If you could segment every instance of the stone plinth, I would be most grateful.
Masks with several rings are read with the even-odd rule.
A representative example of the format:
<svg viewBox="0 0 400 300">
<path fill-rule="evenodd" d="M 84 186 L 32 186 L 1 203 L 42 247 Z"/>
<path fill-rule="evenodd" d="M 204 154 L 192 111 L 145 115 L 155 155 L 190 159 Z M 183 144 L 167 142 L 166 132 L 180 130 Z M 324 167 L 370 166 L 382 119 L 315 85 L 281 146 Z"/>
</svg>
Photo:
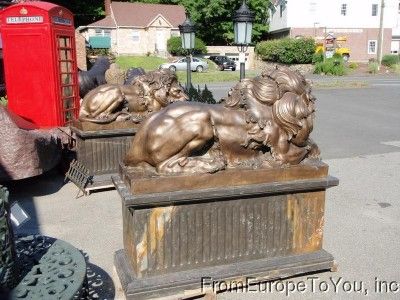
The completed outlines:
<svg viewBox="0 0 400 300">
<path fill-rule="evenodd" d="M 333 257 L 322 249 L 325 199 L 325 190 L 338 184 L 338 179 L 328 176 L 328 166 L 320 162 L 285 168 L 258 170 L 235 170 L 206 175 L 211 177 L 205 179 L 198 175 L 158 177 L 159 189 L 153 184 L 152 189 L 146 192 L 139 188 L 137 193 L 133 187 L 138 179 L 128 175 L 129 169 L 121 167 L 122 175 L 112 178 L 122 200 L 124 249 L 117 251 L 115 255 L 115 266 L 127 299 L 138 299 L 149 298 L 171 294 L 182 294 L 186 290 L 201 290 L 202 278 L 211 276 L 213 280 L 244 281 L 246 276 L 256 277 L 262 281 L 274 278 L 281 278 L 307 272 L 332 269 L 334 265 Z M 200 181 L 199 186 L 192 189 L 180 190 L 180 181 L 191 182 Z M 164 178 L 175 179 L 176 190 L 165 191 Z M 222 186 L 235 177 L 238 184 L 232 183 Z M 142 180 L 153 180 L 151 176 L 143 176 Z M 224 183 L 222 177 L 227 177 Z"/>
<path fill-rule="evenodd" d="M 92 181 L 88 185 L 88 189 L 92 189 L 98 187 L 112 186 L 111 176 L 118 174 L 119 164 L 125 156 L 130 146 L 137 129 L 135 124 L 128 122 L 115 122 L 112 124 L 107 124 L 101 125 L 88 122 L 75 122 L 70 129 L 75 133 L 76 141 L 76 155 L 78 160 L 85 165 L 93 177 Z"/>
</svg>

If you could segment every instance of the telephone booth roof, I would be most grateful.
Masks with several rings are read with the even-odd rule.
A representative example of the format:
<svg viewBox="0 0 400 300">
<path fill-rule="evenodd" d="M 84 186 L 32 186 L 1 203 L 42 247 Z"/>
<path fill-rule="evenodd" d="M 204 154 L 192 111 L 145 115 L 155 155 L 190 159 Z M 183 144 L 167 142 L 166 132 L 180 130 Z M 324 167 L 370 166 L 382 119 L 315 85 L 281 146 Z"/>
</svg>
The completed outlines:
<svg viewBox="0 0 400 300">
<path fill-rule="evenodd" d="M 8 7 L 2 10 L 1 14 L 1 24 L 6 25 L 20 24 L 19 22 L 13 23 L 7 20 L 7 18 L 14 17 L 18 17 L 38 15 L 44 18 L 40 23 L 52 23 L 60 25 L 66 25 L 73 26 L 73 14 L 67 9 L 59 5 L 47 2 L 37 1 L 27 2 L 15 4 Z"/>
</svg>

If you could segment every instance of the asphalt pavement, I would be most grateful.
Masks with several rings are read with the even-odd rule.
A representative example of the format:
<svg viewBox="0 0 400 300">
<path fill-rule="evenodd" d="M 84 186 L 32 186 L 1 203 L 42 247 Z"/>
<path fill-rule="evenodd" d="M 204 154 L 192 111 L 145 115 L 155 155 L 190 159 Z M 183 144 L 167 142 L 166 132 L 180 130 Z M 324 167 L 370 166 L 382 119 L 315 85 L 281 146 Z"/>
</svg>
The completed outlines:
<svg viewBox="0 0 400 300">
<path fill-rule="evenodd" d="M 399 265 L 400 243 L 400 92 L 400 77 L 390 76 L 369 77 L 353 80 L 368 80 L 368 87 L 352 89 L 317 89 L 313 92 L 317 98 L 317 115 L 312 136 L 321 149 L 323 159 L 330 167 L 329 173 L 340 180 L 339 186 L 327 190 L 324 238 L 324 249 L 334 255 L 338 265 L 338 273 L 328 272 L 302 276 L 276 282 L 265 290 L 217 294 L 218 299 L 312 299 L 343 299 L 362 298 L 367 294 L 370 299 L 398 299 L 400 292 L 400 270 Z M 62 176 L 53 171 L 45 175 L 8 184 L 11 192 L 11 200 L 16 201 L 27 211 L 31 219 L 16 230 L 20 233 L 37 233 L 65 240 L 88 254 L 93 271 L 90 279 L 96 288 L 90 296 L 94 299 L 121 299 L 122 294 L 113 275 L 113 253 L 122 247 L 122 223 L 120 198 L 115 190 L 96 192 L 87 197 L 75 199 L 76 187 L 70 183 L 64 184 Z M 207 85 L 217 96 L 223 96 L 232 83 Z M 313 80 L 336 80 L 332 78 L 312 77 Z M 304 282 L 305 290 L 299 291 L 300 282 Z M 351 80 L 346 77 L 341 80 Z"/>
</svg>

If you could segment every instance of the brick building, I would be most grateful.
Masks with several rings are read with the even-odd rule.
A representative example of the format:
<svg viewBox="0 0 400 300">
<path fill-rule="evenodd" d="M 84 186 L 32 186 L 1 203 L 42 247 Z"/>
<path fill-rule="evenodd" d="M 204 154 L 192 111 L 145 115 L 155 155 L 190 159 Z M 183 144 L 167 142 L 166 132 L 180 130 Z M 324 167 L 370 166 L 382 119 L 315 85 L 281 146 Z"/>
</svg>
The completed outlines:
<svg viewBox="0 0 400 300">
<path fill-rule="evenodd" d="M 354 61 L 367 61 L 368 59 L 377 57 L 381 8 L 381 0 L 308 0 L 304 1 L 286 0 L 274 0 L 270 8 L 270 34 L 271 38 L 278 38 L 286 36 L 295 37 L 301 36 L 321 39 L 328 34 L 338 37 L 344 37 L 346 41 L 344 46 L 350 48 L 350 59 Z M 383 54 L 391 53 L 397 53 L 400 45 L 396 38 L 400 41 L 399 22 L 399 0 L 385 0 L 384 18 L 383 27 Z"/>
</svg>

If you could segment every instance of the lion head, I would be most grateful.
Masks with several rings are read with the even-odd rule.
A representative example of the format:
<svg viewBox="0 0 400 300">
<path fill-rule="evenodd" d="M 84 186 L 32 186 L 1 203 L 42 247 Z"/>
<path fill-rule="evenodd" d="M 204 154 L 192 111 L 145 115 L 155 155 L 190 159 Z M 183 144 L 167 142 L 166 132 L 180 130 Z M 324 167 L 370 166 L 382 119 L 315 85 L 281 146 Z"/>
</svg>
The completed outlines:
<svg viewBox="0 0 400 300">
<path fill-rule="evenodd" d="M 149 72 L 136 78 L 132 84 L 133 85 L 139 86 L 142 91 L 141 97 L 143 98 L 147 105 L 148 111 L 156 111 L 166 106 L 171 103 L 179 101 L 184 101 L 188 100 L 188 97 L 181 86 L 179 85 L 177 77 L 174 73 L 169 70 L 162 69 Z"/>
<path fill-rule="evenodd" d="M 294 144 L 298 146 L 304 146 L 313 128 L 313 123 L 315 108 L 315 97 L 312 95 L 310 83 L 306 81 L 303 76 L 286 68 L 277 68 L 270 73 L 264 75 L 267 77 L 275 80 L 280 95 L 278 100 L 274 102 L 272 109 L 273 120 L 286 132 L 289 140 Z"/>
<path fill-rule="evenodd" d="M 246 79 L 240 82 L 230 90 L 224 104 L 226 108 L 244 110 L 246 115 L 246 122 L 254 125 L 248 133 L 244 146 L 255 145 L 267 145 L 271 148 L 273 148 L 278 136 L 284 134 L 288 142 L 300 147 L 305 147 L 313 128 L 314 106 L 315 97 L 311 93 L 311 88 L 309 83 L 305 80 L 303 76 L 284 67 L 279 67 L 268 73 L 264 73 L 260 76 L 250 79 Z"/>
</svg>

